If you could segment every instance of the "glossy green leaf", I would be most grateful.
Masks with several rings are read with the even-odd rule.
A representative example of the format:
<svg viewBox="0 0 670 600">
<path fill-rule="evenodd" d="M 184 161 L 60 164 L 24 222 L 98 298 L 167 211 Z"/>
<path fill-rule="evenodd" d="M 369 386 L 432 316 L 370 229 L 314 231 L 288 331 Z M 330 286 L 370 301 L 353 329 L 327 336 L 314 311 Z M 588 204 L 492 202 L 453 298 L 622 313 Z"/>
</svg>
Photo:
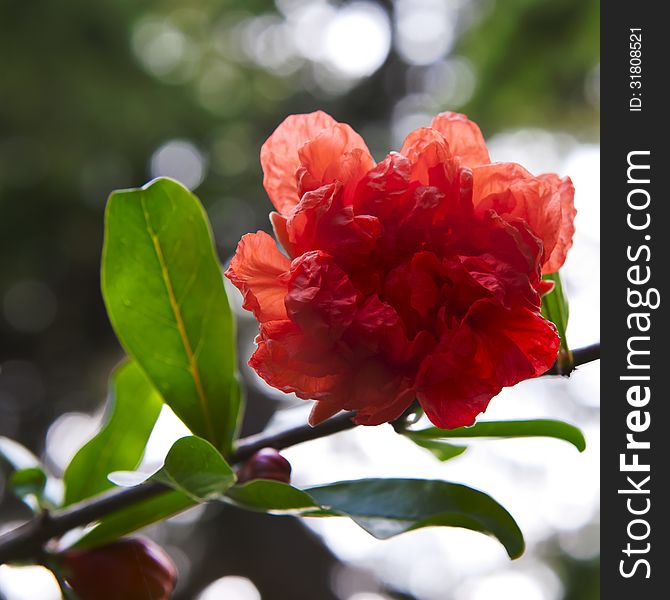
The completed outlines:
<svg viewBox="0 0 670 600">
<path fill-rule="evenodd" d="M 221 270 L 214 249 L 208 220 L 198 199 L 179 183 L 162 177 L 139 189 L 117 191 L 110 196 L 106 211 L 105 239 L 102 263 L 102 290 L 110 320 L 119 339 L 127 351 L 139 364 L 167 403 L 194 434 L 208 440 L 224 453 L 231 451 L 240 415 L 240 391 L 236 373 L 235 336 L 233 319 L 224 288 Z"/>
<path fill-rule="evenodd" d="M 436 480 L 398 479 L 363 479 L 305 489 L 322 507 L 351 518 L 360 526 L 377 538 L 384 539 L 409 531 L 430 526 L 448 526 L 461 527 L 493 536 L 501 542 L 511 558 L 517 558 L 523 553 L 524 547 L 523 535 L 512 516 L 499 504 L 486 494 L 463 485 Z"/>
<path fill-rule="evenodd" d="M 20 469 L 12 472 L 9 479 L 9 487 L 16 496 L 22 499 L 30 495 L 34 496 L 39 499 L 42 497 L 47 481 L 47 477 L 44 471 L 38 467 L 30 467 L 28 468 Z"/>
<path fill-rule="evenodd" d="M 115 512 L 101 520 L 92 530 L 87 533 L 74 544 L 75 547 L 89 547 L 107 544 L 124 535 L 131 533 L 183 511 L 197 504 L 194 500 L 184 493 L 176 490 L 169 490 L 161 495 L 142 501 L 122 510 Z"/>
<path fill-rule="evenodd" d="M 298 514 L 308 511 L 320 510 L 320 508 L 313 498 L 304 491 L 282 482 L 271 480 L 257 479 L 244 484 L 232 486 L 226 493 L 226 498 L 230 500 L 235 504 L 246 509 L 264 512 L 271 512 L 285 514 Z"/>
<path fill-rule="evenodd" d="M 210 443 L 203 439 L 195 436 L 187 436 L 176 441 L 168 453 L 163 466 L 152 478 L 167 484 L 188 495 L 196 501 L 205 501 L 222 495 L 234 484 L 236 479 L 235 474 L 223 457 Z"/>
<path fill-rule="evenodd" d="M 470 427 L 463 427 L 450 430 L 434 427 L 410 432 L 415 439 L 433 440 L 455 438 L 473 438 L 477 437 L 500 438 L 533 437 L 550 437 L 563 440 L 572 444 L 581 452 L 587 447 L 583 434 L 577 427 L 561 421 L 553 420 L 539 419 L 535 420 L 501 421 L 478 422 Z"/>
<path fill-rule="evenodd" d="M 416 435 L 412 432 L 407 432 L 403 434 L 416 444 L 428 450 L 441 461 L 446 461 L 461 455 L 467 450 L 467 446 L 455 445 L 440 440 L 428 439 Z"/>
<path fill-rule="evenodd" d="M 108 543 L 122 536 L 174 515 L 209 499 L 221 497 L 235 481 L 235 474 L 218 451 L 206 440 L 192 436 L 187 436 L 176 441 L 168 453 L 163 466 L 152 478 L 172 487 L 161 494 L 114 513 L 104 518 L 75 544 L 76 547 L 90 547 Z"/>
<path fill-rule="evenodd" d="M 69 505 L 102 492 L 114 486 L 106 477 L 110 472 L 135 469 L 140 462 L 147 442 L 163 404 L 161 398 L 137 364 L 131 361 L 125 363 L 116 369 L 111 378 L 109 401 L 109 414 L 100 432 L 96 435 L 79 450 L 66 469 L 64 476 L 65 490 L 64 505 Z"/>
</svg>

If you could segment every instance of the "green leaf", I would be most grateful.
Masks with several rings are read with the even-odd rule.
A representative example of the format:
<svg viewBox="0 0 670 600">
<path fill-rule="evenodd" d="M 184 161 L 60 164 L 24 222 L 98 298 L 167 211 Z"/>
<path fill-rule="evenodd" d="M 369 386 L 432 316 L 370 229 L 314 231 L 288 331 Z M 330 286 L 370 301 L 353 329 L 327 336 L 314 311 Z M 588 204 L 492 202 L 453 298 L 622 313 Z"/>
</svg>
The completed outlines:
<svg viewBox="0 0 670 600">
<path fill-rule="evenodd" d="M 196 505 L 195 501 L 187 495 L 179 491 L 170 490 L 161 495 L 142 501 L 103 518 L 92 530 L 88 532 L 74 544 L 75 547 L 82 548 L 104 545 L 109 543 L 124 535 L 134 532 L 154 523 L 165 519 Z"/>
<path fill-rule="evenodd" d="M 45 487 L 47 483 L 47 476 L 41 468 L 37 467 L 31 467 L 27 468 L 21 469 L 12 472 L 9 481 L 9 487 L 16 496 L 22 499 L 31 495 L 38 499 L 38 501 L 42 498 Z"/>
<path fill-rule="evenodd" d="M 0 435 L 0 456 L 13 469 L 9 479 L 9 486 L 13 493 L 18 497 L 35 513 L 39 513 L 43 507 L 54 508 L 57 500 L 44 497 L 44 490 L 48 480 L 46 469 L 39 459 L 29 450 L 17 441 Z"/>
<path fill-rule="evenodd" d="M 420 436 L 416 436 L 413 432 L 409 431 L 403 434 L 416 444 L 428 450 L 436 456 L 441 461 L 446 461 L 456 457 L 462 454 L 467 450 L 467 446 L 456 445 L 437 440 L 427 439 Z"/>
<path fill-rule="evenodd" d="M 203 439 L 195 436 L 187 436 L 176 441 L 168 453 L 163 466 L 152 478 L 167 484 L 183 492 L 196 501 L 204 501 L 223 495 L 235 482 L 236 478 L 235 474 L 223 457 L 210 443 Z"/>
<path fill-rule="evenodd" d="M 517 558 L 523 553 L 524 547 L 523 535 L 512 516 L 499 504 L 486 494 L 463 485 L 436 480 L 396 479 L 364 479 L 316 487 L 305 490 L 324 508 L 351 518 L 360 526 L 377 538 L 384 539 L 409 531 L 430 526 L 450 526 L 461 527 L 494 536 L 502 543 L 511 558 Z"/>
<path fill-rule="evenodd" d="M 151 478 L 175 488 L 104 517 L 95 527 L 76 542 L 75 547 L 88 547 L 106 544 L 122 536 L 174 515 L 211 498 L 220 497 L 235 481 L 235 474 L 218 451 L 206 440 L 192 436 L 187 436 L 176 441 L 168 453 L 163 467 Z"/>
<path fill-rule="evenodd" d="M 282 482 L 271 480 L 258 479 L 239 485 L 232 486 L 226 493 L 226 498 L 230 500 L 236 505 L 250 510 L 283 514 L 300 514 L 306 511 L 320 510 L 319 506 L 311 496 L 304 491 Z"/>
<path fill-rule="evenodd" d="M 110 472 L 135 469 L 141 460 L 147 441 L 162 407 L 162 400 L 136 362 L 126 362 L 115 370 L 111 379 L 109 416 L 99 433 L 83 446 L 74 457 L 66 469 L 64 476 L 66 506 L 95 495 L 114 486 L 106 477 Z"/>
<path fill-rule="evenodd" d="M 142 368 L 167 403 L 195 435 L 205 438 L 224 453 L 230 452 L 236 435 L 241 409 L 240 391 L 236 370 L 234 322 L 224 288 L 221 270 L 214 249 L 208 220 L 197 198 L 179 183 L 162 177 L 141 188 L 114 192 L 110 197 L 106 210 L 105 240 L 102 263 L 102 290 L 110 320 L 121 343 Z"/>
<path fill-rule="evenodd" d="M 553 290 L 543 296 L 542 301 L 541 312 L 544 317 L 555 324 L 560 338 L 560 347 L 558 361 L 559 372 L 569 373 L 573 368 L 573 362 L 572 355 L 567 340 L 566 334 L 569 316 L 569 307 L 567 298 L 564 292 L 559 272 L 543 275 L 543 280 L 553 282 L 554 286 Z"/>
<path fill-rule="evenodd" d="M 479 437 L 502 438 L 527 437 L 550 437 L 563 440 L 573 444 L 581 453 L 587 446 L 582 432 L 574 426 L 564 422 L 555 420 L 536 419 L 538 420 L 500 421 L 479 422 L 472 426 L 448 430 L 435 427 L 410 432 L 414 439 L 433 440 L 447 438 L 470 438 Z"/>
</svg>

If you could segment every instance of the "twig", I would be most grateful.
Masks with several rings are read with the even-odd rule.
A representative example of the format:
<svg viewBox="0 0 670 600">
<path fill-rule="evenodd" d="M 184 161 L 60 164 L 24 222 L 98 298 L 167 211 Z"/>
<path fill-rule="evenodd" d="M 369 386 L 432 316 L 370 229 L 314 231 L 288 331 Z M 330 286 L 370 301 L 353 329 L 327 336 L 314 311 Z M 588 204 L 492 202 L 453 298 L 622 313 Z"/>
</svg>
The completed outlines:
<svg viewBox="0 0 670 600">
<path fill-rule="evenodd" d="M 558 361 L 543 375 L 558 375 L 569 376 L 574 369 L 578 366 L 600 359 L 600 343 L 597 343 L 572 351 L 572 365 L 570 369 L 566 371 L 559 368 Z"/>
<path fill-rule="evenodd" d="M 42 554 L 44 545 L 52 539 L 59 537 L 71 530 L 94 522 L 117 511 L 156 496 L 169 490 L 167 486 L 158 482 L 150 481 L 131 488 L 115 489 L 60 510 L 49 513 L 47 518 L 37 517 L 0 536 L 0 565 L 10 561 L 17 562 L 30 560 Z M 266 447 L 281 449 L 350 429 L 357 425 L 352 421 L 355 412 L 344 412 L 314 427 L 305 424 L 274 434 L 258 434 L 239 440 L 236 450 L 227 458 L 232 465 L 243 462 L 260 449 Z M 574 367 L 600 358 L 600 344 L 596 344 L 573 351 Z M 568 374 L 559 372 L 555 364 L 546 374 Z"/>
<path fill-rule="evenodd" d="M 24 561 L 29 560 L 40 553 L 44 544 L 53 538 L 58 537 L 75 528 L 87 525 L 119 510 L 156 496 L 169 490 L 168 486 L 158 482 L 150 481 L 130 488 L 116 489 L 72 505 L 62 510 L 50 513 L 48 519 L 35 518 L 0 536 L 0 564 L 10 561 Z M 351 419 L 355 413 L 347 412 L 336 416 L 314 427 L 303 425 L 271 435 L 255 435 L 239 440 L 236 450 L 227 458 L 232 465 L 245 461 L 261 448 L 270 447 L 281 449 L 326 436 L 357 426 Z"/>
</svg>

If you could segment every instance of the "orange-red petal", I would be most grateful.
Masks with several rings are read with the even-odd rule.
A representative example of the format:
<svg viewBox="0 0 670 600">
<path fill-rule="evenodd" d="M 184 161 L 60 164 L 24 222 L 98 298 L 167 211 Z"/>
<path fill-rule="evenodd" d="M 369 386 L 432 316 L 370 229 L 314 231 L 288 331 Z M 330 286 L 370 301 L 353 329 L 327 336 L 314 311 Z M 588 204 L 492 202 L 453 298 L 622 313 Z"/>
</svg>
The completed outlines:
<svg viewBox="0 0 670 600">
<path fill-rule="evenodd" d="M 502 310 L 489 303 L 481 303 L 472 310 L 473 314 L 454 331 L 446 333 L 439 347 L 425 360 L 420 373 L 418 399 L 431 421 L 439 427 L 448 429 L 471 425 L 478 414 L 484 411 L 492 397 L 499 393 L 503 387 L 513 385 L 525 379 L 540 375 L 552 366 L 558 350 L 559 340 L 555 327 L 538 313 L 519 307 L 509 310 Z"/>
<path fill-rule="evenodd" d="M 333 126 L 323 130 L 318 136 L 308 141 L 298 149 L 298 153 L 301 167 L 298 174 L 298 195 L 302 196 L 305 192 L 313 191 L 325 184 L 337 181 L 342 183 L 347 194 L 352 192 L 358 182 L 375 164 L 365 143 L 361 136 L 348 125 L 338 123 Z"/>
<path fill-rule="evenodd" d="M 439 114 L 432 120 L 431 127 L 441 133 L 446 140 L 452 155 L 456 157 L 461 165 L 472 167 L 490 163 L 490 157 L 482 134 L 478 126 L 463 114 L 451 112 L 444 112 Z"/>
<path fill-rule="evenodd" d="M 574 232 L 574 219 L 575 213 L 573 200 L 574 190 L 569 178 L 560 179 L 557 175 L 534 176 L 518 164 L 510 163 L 495 163 L 473 169 L 474 182 L 473 201 L 475 208 L 481 211 L 492 209 L 502 216 L 510 216 L 524 220 L 533 232 L 544 243 L 543 273 L 556 271 L 563 264 L 567 251 L 571 245 Z"/>
<path fill-rule="evenodd" d="M 299 327 L 290 320 L 282 320 L 262 324 L 257 338 L 258 348 L 249 360 L 249 364 L 257 373 L 264 380 L 270 385 L 286 393 L 294 393 L 304 399 L 329 399 L 347 382 L 342 361 L 329 355 L 326 350 L 310 340 L 306 340 Z"/>
<path fill-rule="evenodd" d="M 560 199 L 561 209 L 561 222 L 557 241 L 553 250 L 546 260 L 542 270 L 543 274 L 548 273 L 552 273 L 558 271 L 564 263 L 568 252 L 573 243 L 573 238 L 575 231 L 574 221 L 576 214 L 576 210 L 574 204 L 574 187 L 569 177 L 560 178 L 554 174 L 544 174 L 539 177 L 553 186 Z"/>
<path fill-rule="evenodd" d="M 453 180 L 457 172 L 457 166 L 446 140 L 440 132 L 431 128 L 420 128 L 410 132 L 406 138 L 399 153 L 405 157 L 411 162 L 411 180 L 416 181 L 423 185 L 436 185 L 441 188 L 445 188 L 445 183 Z"/>
<path fill-rule="evenodd" d="M 308 141 L 315 138 L 325 129 L 332 127 L 338 123 L 329 115 L 321 111 L 306 114 L 290 115 L 281 123 L 262 146 L 260 156 L 264 177 L 263 184 L 275 208 L 282 214 L 287 214 L 299 200 L 297 188 L 296 173 L 300 165 L 298 150 Z"/>
<path fill-rule="evenodd" d="M 243 307 L 252 311 L 260 323 L 276 320 L 287 319 L 284 302 L 287 291 L 287 285 L 282 276 L 286 274 L 290 266 L 290 260 L 280 253 L 274 240 L 266 233 L 262 231 L 255 233 L 247 234 L 242 237 L 230 265 L 225 274 L 242 293 L 244 298 Z"/>
</svg>

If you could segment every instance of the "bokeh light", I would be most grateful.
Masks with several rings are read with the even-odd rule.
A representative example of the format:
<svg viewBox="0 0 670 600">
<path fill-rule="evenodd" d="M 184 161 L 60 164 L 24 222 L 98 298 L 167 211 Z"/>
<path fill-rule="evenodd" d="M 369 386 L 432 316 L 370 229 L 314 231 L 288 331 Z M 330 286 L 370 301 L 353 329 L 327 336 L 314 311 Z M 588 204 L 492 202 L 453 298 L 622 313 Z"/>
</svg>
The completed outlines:
<svg viewBox="0 0 670 600">
<path fill-rule="evenodd" d="M 183 140 L 170 140 L 157 149 L 151 157 L 150 168 L 152 178 L 161 177 L 170 177 L 179 181 L 192 190 L 196 189 L 204 179 L 206 166 L 206 162 L 202 153 L 190 142 Z"/>
</svg>

